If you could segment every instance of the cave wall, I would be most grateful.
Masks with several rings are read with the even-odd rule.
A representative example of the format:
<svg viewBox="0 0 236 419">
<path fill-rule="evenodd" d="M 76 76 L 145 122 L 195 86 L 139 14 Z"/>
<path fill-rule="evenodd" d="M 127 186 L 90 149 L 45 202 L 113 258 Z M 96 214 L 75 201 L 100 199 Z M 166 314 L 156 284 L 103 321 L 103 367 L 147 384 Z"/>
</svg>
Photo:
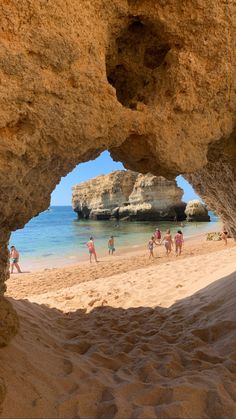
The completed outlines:
<svg viewBox="0 0 236 419">
<path fill-rule="evenodd" d="M 87 0 L 21 1 L 3 0 L 0 5 L 1 24 L 0 35 L 0 231 L 3 252 L 0 257 L 0 293 L 4 294 L 8 260 L 7 245 L 10 231 L 23 227 L 28 220 L 48 207 L 51 193 L 60 179 L 79 163 L 97 157 L 105 148 L 110 151 L 114 159 L 122 160 L 127 168 L 144 173 L 149 172 L 172 179 L 177 175 L 191 173 L 189 179 L 207 202 L 214 203 L 217 199 L 217 190 L 221 187 L 222 196 L 217 205 L 217 211 L 227 220 L 232 219 L 231 230 L 235 232 L 235 196 L 227 200 L 230 192 L 235 189 L 235 160 L 230 159 L 225 150 L 215 166 L 214 144 L 230 139 L 235 122 L 235 37 L 233 3 L 210 0 L 144 0 Z M 220 187 L 222 180 L 218 175 L 222 165 L 230 186 Z"/>
<path fill-rule="evenodd" d="M 222 220 L 227 231 L 236 239 L 236 132 L 235 129 L 227 140 L 222 140 L 209 147 L 208 156 L 208 162 L 206 166 L 194 173 L 186 174 L 185 177 L 192 185 L 196 191 L 203 199 L 210 209 L 216 212 Z"/>
</svg>

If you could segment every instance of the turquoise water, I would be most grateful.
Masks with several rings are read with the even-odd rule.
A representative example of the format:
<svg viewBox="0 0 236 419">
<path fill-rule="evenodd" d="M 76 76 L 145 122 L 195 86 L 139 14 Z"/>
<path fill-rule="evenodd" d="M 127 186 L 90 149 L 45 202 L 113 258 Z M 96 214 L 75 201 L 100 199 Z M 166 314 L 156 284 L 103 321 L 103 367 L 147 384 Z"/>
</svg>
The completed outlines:
<svg viewBox="0 0 236 419">
<path fill-rule="evenodd" d="M 74 263 L 88 258 L 88 254 L 86 243 L 91 235 L 94 237 L 98 256 L 105 256 L 107 253 L 107 242 L 110 235 L 114 235 L 117 253 L 125 248 L 131 250 L 142 245 L 146 250 L 146 244 L 154 230 L 158 227 L 164 232 L 169 227 L 173 233 L 179 228 L 172 222 L 125 222 L 107 221 L 77 220 L 77 216 L 69 206 L 64 207 L 54 207 L 34 218 L 22 229 L 12 233 L 10 245 L 15 245 L 20 252 L 21 256 L 21 265 L 24 270 L 31 269 L 38 269 Z M 218 218 L 211 213 L 211 217 L 212 221 L 208 223 L 188 223 L 183 229 L 185 238 L 216 230 L 220 228 Z"/>
</svg>

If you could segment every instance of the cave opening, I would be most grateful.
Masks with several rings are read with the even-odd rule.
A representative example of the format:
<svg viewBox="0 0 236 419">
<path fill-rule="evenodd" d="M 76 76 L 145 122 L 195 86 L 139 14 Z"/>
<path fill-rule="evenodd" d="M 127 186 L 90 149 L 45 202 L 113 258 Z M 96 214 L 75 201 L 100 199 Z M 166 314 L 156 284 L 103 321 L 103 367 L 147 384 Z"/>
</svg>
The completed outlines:
<svg viewBox="0 0 236 419">
<path fill-rule="evenodd" d="M 110 44 L 106 57 L 107 81 L 115 88 L 118 101 L 124 106 L 133 110 L 137 109 L 138 102 L 147 105 L 152 102 L 152 100 L 158 88 L 158 82 L 164 69 L 165 58 L 171 48 L 164 30 L 162 26 L 141 17 L 132 17 L 117 37 Z"/>
<path fill-rule="evenodd" d="M 93 189 L 83 194 L 84 202 L 88 199 L 97 209 L 91 218 L 91 208 L 83 204 L 82 212 L 75 212 L 72 207 L 72 188 L 76 185 L 82 185 L 91 180 L 119 171 L 124 171 L 125 157 L 126 152 L 124 148 L 124 155 L 117 155 L 114 161 L 111 154 L 106 150 L 95 159 L 78 165 L 66 176 L 61 178 L 60 182 L 52 193 L 50 208 L 29 221 L 24 228 L 11 233 L 10 245 L 15 245 L 21 254 L 22 269 L 46 269 L 54 267 L 63 260 L 63 264 L 69 265 L 78 261 L 87 260 L 86 242 L 91 234 L 95 237 L 98 254 L 103 256 L 106 250 L 105 246 L 110 234 L 114 233 L 119 248 L 127 245 L 127 236 L 133 245 L 146 240 L 155 228 L 157 220 L 153 219 L 143 222 L 130 222 L 120 220 L 121 223 L 119 229 L 115 227 L 117 223 L 116 217 L 109 219 L 107 211 L 101 205 L 112 199 L 119 199 L 123 193 L 124 197 L 122 203 L 124 212 L 129 204 L 130 186 L 132 179 L 124 180 L 117 178 L 114 182 L 108 193 L 106 189 L 109 185 L 105 183 L 98 203 L 97 184 L 92 185 Z M 145 141 L 145 137 L 138 140 L 143 144 L 142 153 L 133 153 L 133 162 L 145 171 L 148 160 L 148 152 Z M 191 199 L 199 199 L 190 186 L 182 177 L 177 177 L 177 185 L 183 189 L 184 193 L 182 200 L 185 202 Z M 149 193 L 150 186 L 147 184 L 139 196 Z M 166 189 L 175 181 L 166 181 Z M 165 181 L 163 181 L 160 188 L 165 188 Z M 137 200 L 137 190 L 133 198 Z M 130 141 L 134 141 L 135 137 L 131 136 Z M 171 228 L 176 228 L 172 221 Z M 160 193 L 165 194 L 165 190 Z M 123 214 L 126 219 L 127 214 Z"/>
</svg>

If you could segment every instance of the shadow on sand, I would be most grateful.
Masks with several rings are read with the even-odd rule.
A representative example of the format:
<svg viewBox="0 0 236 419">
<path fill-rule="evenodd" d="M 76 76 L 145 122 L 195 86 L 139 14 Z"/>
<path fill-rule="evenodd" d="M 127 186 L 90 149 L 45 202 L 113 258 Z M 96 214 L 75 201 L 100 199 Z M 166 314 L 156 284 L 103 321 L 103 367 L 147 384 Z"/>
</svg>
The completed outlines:
<svg viewBox="0 0 236 419">
<path fill-rule="evenodd" d="M 21 323 L 21 331 L 7 348 L 2 349 L 1 374 L 8 384 L 8 391 L 2 417 L 29 417 L 108 418 L 217 418 L 232 418 L 236 416 L 236 274 L 232 274 L 215 282 L 187 298 L 180 300 L 169 308 L 158 307 L 154 308 L 147 307 L 129 308 L 98 307 L 87 313 L 84 309 L 68 313 L 24 300 L 14 300 L 9 298 L 19 315 Z"/>
</svg>

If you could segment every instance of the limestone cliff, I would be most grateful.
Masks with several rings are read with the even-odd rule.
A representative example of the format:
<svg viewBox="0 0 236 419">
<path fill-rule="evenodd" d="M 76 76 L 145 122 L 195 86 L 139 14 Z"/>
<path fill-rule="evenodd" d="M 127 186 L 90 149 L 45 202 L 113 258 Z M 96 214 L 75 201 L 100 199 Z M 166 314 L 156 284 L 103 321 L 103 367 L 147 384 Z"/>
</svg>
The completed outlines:
<svg viewBox="0 0 236 419">
<path fill-rule="evenodd" d="M 185 212 L 185 213 L 187 217 L 187 221 L 201 221 L 205 222 L 206 221 L 210 221 L 210 216 L 208 215 L 208 211 L 205 205 L 198 200 L 191 200 L 193 201 L 189 201 L 186 207 Z"/>
<path fill-rule="evenodd" d="M 182 221 L 185 217 L 184 210 L 186 205 L 181 201 L 183 194 L 183 190 L 177 186 L 176 181 L 169 181 L 162 177 L 157 177 L 150 174 L 144 175 L 129 171 L 115 171 L 107 175 L 98 177 L 73 187 L 72 202 L 73 209 L 78 213 L 79 218 L 108 219 L 112 217 L 119 218 L 124 218 L 132 220 L 172 220 L 176 218 Z"/>
<path fill-rule="evenodd" d="M 72 202 L 73 209 L 78 213 L 79 218 L 109 219 L 112 215 L 113 211 L 128 202 L 129 198 L 138 175 L 137 173 L 130 171 L 114 171 L 108 175 L 102 175 L 83 183 L 77 185 L 73 187 Z"/>
</svg>

